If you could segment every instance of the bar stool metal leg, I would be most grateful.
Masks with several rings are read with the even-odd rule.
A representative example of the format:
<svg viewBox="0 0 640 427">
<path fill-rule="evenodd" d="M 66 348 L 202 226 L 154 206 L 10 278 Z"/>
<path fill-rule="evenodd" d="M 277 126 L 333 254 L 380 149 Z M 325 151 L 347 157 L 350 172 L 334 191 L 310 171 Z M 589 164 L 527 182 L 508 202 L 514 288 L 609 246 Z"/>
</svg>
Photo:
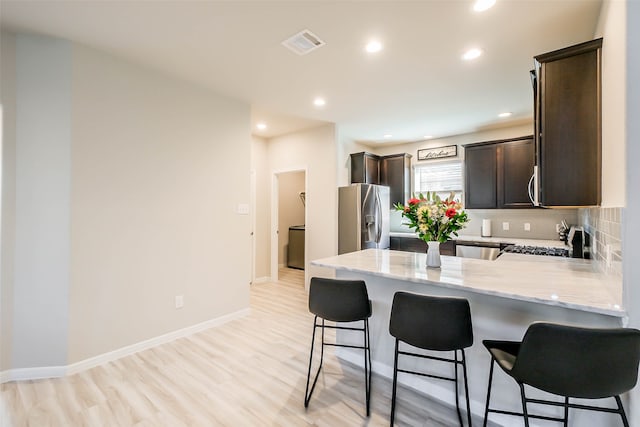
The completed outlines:
<svg viewBox="0 0 640 427">
<path fill-rule="evenodd" d="M 468 426 L 470 427 L 472 426 L 471 415 L 469 395 L 469 391 L 467 375 L 466 361 L 466 357 L 464 349 L 461 350 L 462 355 L 462 359 L 463 375 L 465 390 L 465 394 L 467 409 L 467 414 Z"/>
<path fill-rule="evenodd" d="M 395 414 L 396 392 L 397 385 L 398 363 L 398 350 L 399 342 L 396 337 L 395 343 L 394 364 L 393 377 L 392 400 L 391 405 L 390 426 L 393 427 L 394 423 Z"/>
<path fill-rule="evenodd" d="M 368 323 L 368 319 L 364 319 L 364 357 L 365 379 L 366 410 L 367 417 L 370 415 L 370 399 L 371 377 L 371 365 L 370 346 L 369 327 Z"/>
<path fill-rule="evenodd" d="M 523 409 L 523 415 L 524 419 L 525 427 L 529 427 L 529 423 L 528 416 L 526 398 L 525 393 L 524 386 L 521 382 L 519 384 L 521 391 L 521 397 Z"/>
<path fill-rule="evenodd" d="M 568 427 L 568 423 L 569 405 L 569 398 L 567 397 L 565 397 L 564 408 L 564 427 Z"/>
<path fill-rule="evenodd" d="M 490 401 L 490 400 L 492 381 L 494 362 L 493 357 L 490 364 L 490 370 L 489 377 L 487 394 L 485 410 L 484 417 L 483 427 L 487 426 Z"/>
<path fill-rule="evenodd" d="M 318 325 L 317 320 L 318 316 L 315 316 L 310 355 L 308 372 L 305 393 L 305 399 L 304 406 L 307 408 L 312 394 L 315 388 L 320 371 L 322 367 L 323 360 L 324 346 L 324 319 L 322 319 L 322 324 Z M 309 391 L 309 386 L 311 374 L 312 363 L 316 330 L 318 326 L 322 326 L 321 327 L 321 348 L 320 363 L 310 390 Z"/>
<path fill-rule="evenodd" d="M 455 359 L 454 368 L 455 376 L 454 374 L 455 390 L 456 409 L 460 425 L 463 426 L 463 423 L 461 414 L 459 406 L 458 379 L 458 354 L 456 350 L 454 350 L 454 361 Z"/>
<path fill-rule="evenodd" d="M 621 416 L 623 423 L 624 427 L 629 427 L 629 423 L 628 421 L 619 395 L 615 396 L 615 397 L 619 412 Z"/>
</svg>

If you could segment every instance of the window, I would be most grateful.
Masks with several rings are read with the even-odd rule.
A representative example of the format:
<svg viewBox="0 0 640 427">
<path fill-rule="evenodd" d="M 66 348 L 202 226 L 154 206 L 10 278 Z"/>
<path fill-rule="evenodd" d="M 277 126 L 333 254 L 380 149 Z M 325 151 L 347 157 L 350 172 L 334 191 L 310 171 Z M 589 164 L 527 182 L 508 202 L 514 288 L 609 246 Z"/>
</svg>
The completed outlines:
<svg viewBox="0 0 640 427">
<path fill-rule="evenodd" d="M 462 175 L 462 163 L 459 159 L 455 161 L 440 162 L 415 166 L 415 179 L 414 184 L 416 193 L 436 192 L 441 198 L 447 198 L 453 190 L 456 199 L 462 201 L 463 184 Z"/>
</svg>

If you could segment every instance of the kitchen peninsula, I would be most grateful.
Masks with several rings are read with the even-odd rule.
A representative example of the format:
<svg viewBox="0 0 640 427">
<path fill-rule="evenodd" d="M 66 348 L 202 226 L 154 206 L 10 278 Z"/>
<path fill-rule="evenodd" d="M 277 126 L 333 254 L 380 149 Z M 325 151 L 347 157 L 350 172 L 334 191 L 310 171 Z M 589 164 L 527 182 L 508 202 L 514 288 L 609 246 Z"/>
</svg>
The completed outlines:
<svg viewBox="0 0 640 427">
<path fill-rule="evenodd" d="M 482 345 L 482 339 L 521 340 L 528 325 L 535 321 L 549 321 L 597 327 L 619 327 L 626 324 L 626 314 L 622 306 L 622 285 L 620 279 L 615 280 L 597 271 L 589 260 L 510 254 L 504 254 L 494 261 L 448 256 L 442 256 L 442 269 L 425 269 L 426 255 L 422 253 L 370 249 L 312 261 L 313 265 L 335 269 L 337 279 L 365 279 L 372 304 L 373 314 L 370 320 L 373 369 L 375 373 L 388 377 L 392 375 L 394 340 L 388 332 L 389 317 L 394 292 L 402 291 L 444 296 L 457 296 L 467 298 L 471 306 L 474 334 L 474 345 L 467 350 L 470 392 L 472 412 L 481 417 L 484 407 L 490 357 Z M 497 373 L 492 392 L 492 403 L 506 410 L 521 411 L 517 385 L 503 375 Z M 450 384 L 430 379 L 400 376 L 399 381 L 447 404 L 454 402 L 453 388 Z M 411 360 L 405 367 L 450 375 L 452 369 L 419 360 Z M 348 349 L 339 349 L 336 353 L 341 359 L 361 365 L 361 353 Z M 353 343 L 347 332 L 339 331 L 337 338 L 341 343 Z M 492 420 L 509 424 L 514 419 L 501 415 L 492 415 Z M 604 415 L 599 426 L 615 425 L 615 421 Z M 600 417 L 591 413 L 576 413 L 576 423 L 582 417 Z M 540 408 L 543 413 L 557 415 L 558 408 Z"/>
</svg>

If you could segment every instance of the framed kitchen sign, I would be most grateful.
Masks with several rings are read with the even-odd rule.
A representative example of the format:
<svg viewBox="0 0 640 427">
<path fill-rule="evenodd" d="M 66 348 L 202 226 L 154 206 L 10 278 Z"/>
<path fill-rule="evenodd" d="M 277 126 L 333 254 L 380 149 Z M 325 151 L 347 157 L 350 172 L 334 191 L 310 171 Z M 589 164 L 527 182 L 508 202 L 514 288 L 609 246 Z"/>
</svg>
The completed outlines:
<svg viewBox="0 0 640 427">
<path fill-rule="evenodd" d="M 427 160 L 444 158 L 457 156 L 457 145 L 451 145 L 449 146 L 445 146 L 433 148 L 426 149 L 422 149 L 417 151 L 417 160 Z"/>
</svg>

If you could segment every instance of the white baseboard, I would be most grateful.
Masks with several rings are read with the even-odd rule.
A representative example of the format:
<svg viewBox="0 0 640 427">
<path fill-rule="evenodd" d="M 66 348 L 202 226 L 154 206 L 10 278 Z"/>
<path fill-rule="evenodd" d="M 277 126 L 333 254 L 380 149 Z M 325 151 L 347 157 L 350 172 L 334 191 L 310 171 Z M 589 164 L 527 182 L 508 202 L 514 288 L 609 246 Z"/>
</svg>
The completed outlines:
<svg viewBox="0 0 640 427">
<path fill-rule="evenodd" d="M 45 367 L 25 368 L 13 369 L 0 372 L 0 384 L 12 381 L 20 381 L 62 377 L 66 374 L 67 366 L 53 366 L 51 367 Z"/>
<path fill-rule="evenodd" d="M 18 381 L 51 378 L 56 378 L 77 373 L 124 357 L 180 338 L 191 335 L 204 330 L 224 324 L 231 321 L 245 316 L 250 313 L 250 309 L 246 308 L 232 313 L 162 335 L 130 345 L 120 348 L 116 350 L 83 360 L 66 366 L 48 367 L 26 368 L 9 370 L 0 372 L 0 384 L 11 381 Z"/>
<path fill-rule="evenodd" d="M 106 353 L 72 364 L 67 367 L 67 374 L 71 375 L 126 356 L 193 334 L 210 328 L 215 327 L 244 316 L 250 313 L 248 308 L 197 324 L 143 341 Z"/>
<path fill-rule="evenodd" d="M 271 281 L 271 277 L 269 276 L 265 276 L 263 277 L 255 278 L 253 282 L 252 282 L 253 284 L 270 282 Z"/>
</svg>

